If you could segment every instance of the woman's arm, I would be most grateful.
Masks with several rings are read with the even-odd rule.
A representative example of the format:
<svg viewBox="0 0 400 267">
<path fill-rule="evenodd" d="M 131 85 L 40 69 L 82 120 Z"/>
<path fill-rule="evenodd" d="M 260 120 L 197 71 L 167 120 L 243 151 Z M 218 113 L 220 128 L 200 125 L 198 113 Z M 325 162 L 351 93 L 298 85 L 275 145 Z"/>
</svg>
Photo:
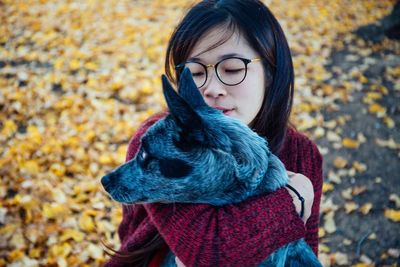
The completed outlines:
<svg viewBox="0 0 400 267">
<path fill-rule="evenodd" d="M 157 204 L 145 205 L 145 209 L 149 215 L 150 219 L 174 253 L 181 259 L 184 264 L 189 266 L 196 265 L 206 266 L 225 265 L 233 266 L 256 265 L 281 246 L 305 236 L 304 224 L 296 212 L 292 198 L 285 188 L 265 196 L 253 198 L 237 205 L 228 205 L 221 207 L 195 204 L 177 204 L 173 205 Z M 131 141 L 128 149 L 127 160 L 133 158 L 140 146 L 140 139 L 144 132 L 157 120 L 150 120 L 143 125 Z M 133 233 L 135 227 L 125 227 L 130 224 L 129 214 L 125 212 L 123 221 L 120 226 L 120 236 L 122 241 Z"/>
<path fill-rule="evenodd" d="M 226 205 L 221 207 L 199 204 L 178 204 L 172 205 L 168 204 L 150 204 L 144 205 L 150 217 L 170 248 L 186 266 L 247 266 L 256 265 L 262 261 L 278 248 L 304 236 L 304 225 L 297 213 L 292 203 L 292 199 L 287 190 L 282 188 L 269 195 L 250 199 L 237 205 Z"/>
</svg>

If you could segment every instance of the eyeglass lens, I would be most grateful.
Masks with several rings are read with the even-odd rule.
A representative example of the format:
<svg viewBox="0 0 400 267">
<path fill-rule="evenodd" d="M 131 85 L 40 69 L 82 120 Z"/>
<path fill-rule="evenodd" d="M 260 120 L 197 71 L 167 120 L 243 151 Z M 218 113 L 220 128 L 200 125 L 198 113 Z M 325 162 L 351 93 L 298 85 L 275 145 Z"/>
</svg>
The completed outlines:
<svg viewBox="0 0 400 267">
<path fill-rule="evenodd" d="M 246 75 L 247 67 L 245 63 L 241 59 L 235 58 L 229 58 L 221 61 L 217 64 L 216 69 L 217 75 L 221 82 L 227 85 L 234 85 L 238 84 L 243 81 Z M 184 65 L 191 71 L 194 80 L 198 88 L 202 87 L 206 82 L 210 72 L 209 72 L 207 76 L 207 70 L 205 66 L 199 63 L 193 62 L 189 62 Z"/>
</svg>

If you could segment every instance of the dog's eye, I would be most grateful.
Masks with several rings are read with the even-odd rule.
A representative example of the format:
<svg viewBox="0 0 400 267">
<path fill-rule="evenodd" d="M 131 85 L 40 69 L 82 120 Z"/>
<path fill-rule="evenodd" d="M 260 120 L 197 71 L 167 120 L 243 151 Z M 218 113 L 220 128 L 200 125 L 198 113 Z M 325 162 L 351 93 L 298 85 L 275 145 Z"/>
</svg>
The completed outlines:
<svg viewBox="0 0 400 267">
<path fill-rule="evenodd" d="M 145 149 L 141 149 L 143 150 L 139 152 L 138 157 L 139 164 L 144 168 L 147 167 L 148 164 L 151 158 L 150 156 Z"/>
<path fill-rule="evenodd" d="M 142 150 L 141 155 L 142 160 L 146 160 L 147 156 L 148 158 L 148 153 L 144 150 Z"/>
</svg>

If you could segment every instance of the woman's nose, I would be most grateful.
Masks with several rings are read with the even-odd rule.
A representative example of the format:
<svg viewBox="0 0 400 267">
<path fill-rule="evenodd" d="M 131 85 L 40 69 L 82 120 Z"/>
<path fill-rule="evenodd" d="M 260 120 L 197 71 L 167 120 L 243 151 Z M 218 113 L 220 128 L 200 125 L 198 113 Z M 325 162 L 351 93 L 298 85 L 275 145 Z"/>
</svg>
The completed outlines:
<svg viewBox="0 0 400 267">
<path fill-rule="evenodd" d="M 212 73 L 208 78 L 208 80 L 204 86 L 203 91 L 203 93 L 204 97 L 213 98 L 215 98 L 221 96 L 225 96 L 227 93 L 226 89 L 225 91 L 225 86 L 218 78 L 215 73 Z"/>
</svg>

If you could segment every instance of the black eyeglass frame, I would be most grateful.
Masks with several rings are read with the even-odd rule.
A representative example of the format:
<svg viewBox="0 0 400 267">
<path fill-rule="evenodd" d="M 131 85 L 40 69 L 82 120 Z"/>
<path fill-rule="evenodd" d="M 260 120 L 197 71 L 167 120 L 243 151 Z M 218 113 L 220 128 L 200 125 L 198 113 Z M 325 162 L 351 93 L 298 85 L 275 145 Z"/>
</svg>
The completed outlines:
<svg viewBox="0 0 400 267">
<path fill-rule="evenodd" d="M 175 70 L 181 72 L 187 63 L 196 63 L 200 65 L 205 69 L 206 77 L 204 83 L 200 86 L 197 87 L 200 88 L 204 86 L 207 82 L 208 78 L 208 69 L 209 67 L 213 67 L 215 71 L 217 78 L 218 76 L 219 81 L 228 86 L 234 86 L 239 84 L 243 82 L 247 76 L 247 65 L 252 62 L 257 62 L 262 60 L 261 58 L 257 58 L 249 59 L 238 57 L 228 57 L 223 59 L 215 64 L 210 64 L 206 65 L 197 61 L 187 61 L 182 63 L 175 66 Z M 229 84 L 224 82 L 219 75 L 217 69 L 219 64 L 228 59 L 237 59 L 242 60 L 245 65 L 245 74 L 242 80 L 237 83 L 233 84 Z"/>
</svg>

